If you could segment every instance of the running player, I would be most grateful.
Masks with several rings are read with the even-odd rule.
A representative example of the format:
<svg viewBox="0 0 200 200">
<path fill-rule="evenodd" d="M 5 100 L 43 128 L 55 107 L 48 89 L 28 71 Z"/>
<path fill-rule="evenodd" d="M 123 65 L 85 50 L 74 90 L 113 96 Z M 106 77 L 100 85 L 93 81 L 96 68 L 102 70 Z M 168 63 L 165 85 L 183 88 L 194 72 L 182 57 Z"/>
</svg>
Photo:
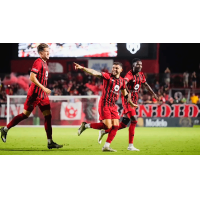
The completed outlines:
<svg viewBox="0 0 200 200">
<path fill-rule="evenodd" d="M 50 149 L 55 148 L 62 148 L 63 146 L 64 145 L 59 145 L 52 141 L 52 134 L 51 117 L 52 119 L 50 108 L 50 103 L 48 95 L 52 91 L 45 87 L 47 86 L 48 74 L 49 70 L 46 62 L 49 58 L 49 48 L 47 44 L 43 43 L 41 43 L 37 48 L 38 52 L 40 56 L 34 63 L 32 67 L 30 75 L 30 79 L 32 83 L 28 91 L 27 98 L 25 102 L 24 107 L 23 113 L 20 114 L 14 117 L 12 121 L 6 126 L 1 128 L 1 138 L 4 143 L 6 142 L 7 135 L 8 131 L 9 130 L 25 119 L 27 119 L 30 115 L 34 108 L 38 105 L 40 109 L 44 116 L 45 120 L 44 125 L 47 136 L 48 145 L 46 146 Z"/>
<path fill-rule="evenodd" d="M 128 72 L 124 78 L 126 84 L 128 88 L 127 91 L 129 92 L 129 96 L 128 100 L 130 97 L 132 101 L 136 105 L 138 100 L 138 96 L 142 83 L 146 88 L 147 86 L 148 91 L 158 100 L 158 98 L 146 81 L 146 79 L 143 73 L 142 71 L 141 73 L 142 67 L 142 62 L 140 59 L 136 58 L 132 60 L 132 65 L 133 69 Z M 123 108 L 123 112 L 122 114 L 123 118 L 121 123 L 119 125 L 119 130 L 127 127 L 127 126 L 131 119 L 131 123 L 129 127 L 129 143 L 128 150 L 133 151 L 139 151 L 139 149 L 135 148 L 133 144 L 134 136 L 135 132 L 135 128 L 137 124 L 137 118 L 135 108 L 132 108 L 128 103 L 127 98 L 126 100 L 123 95 L 121 95 Z M 99 138 L 98 139 L 99 143 L 101 143 L 101 141 L 106 132 L 105 130 L 101 130 L 99 134 Z"/>
<path fill-rule="evenodd" d="M 77 69 L 81 69 L 90 74 L 99 77 L 103 78 L 103 90 L 100 102 L 99 112 L 100 118 L 103 122 L 104 123 L 94 123 L 88 124 L 85 122 L 82 123 L 81 126 L 78 131 L 78 135 L 80 136 L 83 131 L 88 128 L 99 129 L 97 130 L 106 129 L 107 134 L 109 132 L 107 140 L 102 150 L 103 151 L 117 151 L 110 148 L 110 144 L 113 140 L 116 134 L 119 127 L 119 121 L 120 117 L 115 103 L 118 99 L 119 97 L 119 93 L 120 89 L 123 95 L 124 95 L 126 100 L 128 98 L 128 94 L 125 88 L 125 83 L 124 79 L 120 77 L 120 75 L 122 71 L 122 64 L 118 62 L 114 62 L 112 70 L 112 73 L 108 73 L 104 72 L 101 73 L 92 69 L 85 68 L 75 63 L 75 68 Z M 128 103 L 129 102 L 133 107 L 137 107 L 137 105 L 133 104 L 131 100 L 130 100 L 126 102 Z"/>
</svg>

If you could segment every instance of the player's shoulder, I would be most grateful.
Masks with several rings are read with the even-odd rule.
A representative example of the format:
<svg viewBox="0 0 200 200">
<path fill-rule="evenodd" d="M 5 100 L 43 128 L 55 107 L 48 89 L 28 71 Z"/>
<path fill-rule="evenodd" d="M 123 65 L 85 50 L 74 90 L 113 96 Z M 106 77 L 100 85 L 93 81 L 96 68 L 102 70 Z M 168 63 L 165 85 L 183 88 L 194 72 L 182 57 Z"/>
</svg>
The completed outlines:
<svg viewBox="0 0 200 200">
<path fill-rule="evenodd" d="M 112 74 L 107 72 L 101 72 L 102 76 L 106 77 L 104 76 L 108 77 L 111 77 Z"/>
<path fill-rule="evenodd" d="M 41 58 L 37 58 L 34 62 L 34 64 L 40 64 L 41 62 Z"/>
<path fill-rule="evenodd" d="M 144 73 L 143 72 L 139 72 L 140 75 L 144 76 Z"/>
<path fill-rule="evenodd" d="M 133 70 L 129 70 L 127 73 L 127 74 L 132 75 L 133 75 Z"/>
</svg>

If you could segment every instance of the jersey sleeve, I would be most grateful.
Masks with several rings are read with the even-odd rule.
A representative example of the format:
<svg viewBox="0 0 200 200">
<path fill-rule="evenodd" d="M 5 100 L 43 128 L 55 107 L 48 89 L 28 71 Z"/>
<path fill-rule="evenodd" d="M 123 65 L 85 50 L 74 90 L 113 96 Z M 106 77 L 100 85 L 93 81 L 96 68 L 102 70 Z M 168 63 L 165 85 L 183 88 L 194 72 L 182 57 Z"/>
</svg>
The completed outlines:
<svg viewBox="0 0 200 200">
<path fill-rule="evenodd" d="M 131 80 L 133 80 L 133 75 L 131 71 L 130 71 L 125 75 L 124 80 L 126 80 L 128 82 Z"/>
<path fill-rule="evenodd" d="M 124 79 L 123 78 L 123 83 L 121 88 L 122 90 L 126 89 L 126 84 Z"/>
<path fill-rule="evenodd" d="M 145 83 L 146 81 L 145 75 L 142 73 L 142 83 Z"/>
<path fill-rule="evenodd" d="M 34 74 L 38 74 L 38 73 L 41 69 L 41 63 L 37 61 L 35 61 L 32 67 L 31 72 L 36 73 Z"/>
<path fill-rule="evenodd" d="M 105 79 L 109 80 L 110 78 L 110 74 L 105 72 L 102 72 L 102 77 Z"/>
</svg>

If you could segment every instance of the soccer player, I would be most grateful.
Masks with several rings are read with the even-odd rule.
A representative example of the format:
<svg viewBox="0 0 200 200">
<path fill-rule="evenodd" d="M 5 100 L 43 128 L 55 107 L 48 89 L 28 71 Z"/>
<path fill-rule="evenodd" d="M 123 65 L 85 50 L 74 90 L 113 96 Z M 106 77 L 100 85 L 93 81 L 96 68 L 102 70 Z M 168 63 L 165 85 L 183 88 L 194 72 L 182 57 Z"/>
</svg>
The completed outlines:
<svg viewBox="0 0 200 200">
<path fill-rule="evenodd" d="M 83 131 L 88 128 L 99 129 L 97 130 L 106 129 L 106 133 L 109 133 L 108 136 L 107 140 L 103 148 L 102 147 L 102 151 L 109 151 L 113 152 L 117 151 L 110 148 L 110 144 L 113 140 L 118 130 L 119 126 L 119 121 L 120 117 L 115 103 L 118 99 L 119 97 L 119 93 L 120 89 L 123 95 L 124 95 L 126 100 L 128 98 L 128 94 L 125 88 L 125 82 L 123 78 L 120 75 L 122 71 L 122 64 L 118 62 L 114 62 L 112 69 L 112 73 L 100 72 L 90 69 L 81 66 L 75 63 L 74 62 L 76 70 L 77 69 L 81 69 L 90 74 L 99 77 L 103 78 L 103 90 L 100 102 L 100 107 L 99 111 L 100 119 L 104 122 L 102 123 L 94 123 L 88 124 L 85 122 L 82 123 L 81 126 L 78 131 L 78 135 L 80 136 Z M 134 107 L 137 107 L 137 105 L 133 104 L 131 100 L 130 100 L 126 102 L 129 103 Z"/>
<path fill-rule="evenodd" d="M 142 67 L 142 62 L 140 59 L 136 58 L 132 60 L 132 70 L 131 70 L 125 75 L 124 79 L 127 87 L 127 91 L 129 92 L 129 96 L 128 101 L 130 97 L 132 101 L 136 105 L 138 100 L 138 96 L 142 83 L 146 88 L 147 86 L 148 91 L 158 100 L 158 98 L 146 81 L 146 79 L 143 73 L 142 71 L 141 73 Z M 135 132 L 135 128 L 137 124 L 137 118 L 135 108 L 132 108 L 129 104 L 126 98 L 125 99 L 123 95 L 121 95 L 123 108 L 123 112 L 122 114 L 123 118 L 121 123 L 119 125 L 119 130 L 127 127 L 128 124 L 131 120 L 131 123 L 129 127 L 129 143 L 128 150 L 133 151 L 139 151 L 139 149 L 135 148 L 133 144 L 134 136 Z M 105 130 L 101 130 L 99 134 L 98 142 L 101 143 L 101 141 L 106 132 Z"/>
<path fill-rule="evenodd" d="M 52 91 L 45 87 L 47 86 L 48 74 L 49 70 L 46 62 L 49 58 L 49 48 L 47 44 L 43 43 L 41 43 L 37 48 L 38 52 L 40 56 L 34 63 L 32 67 L 30 75 L 30 79 L 32 83 L 28 91 L 27 98 L 24 104 L 24 109 L 22 113 L 14 117 L 12 121 L 6 126 L 1 128 L 1 138 L 4 143 L 6 142 L 7 134 L 10 129 L 15 126 L 22 121 L 28 118 L 33 110 L 38 104 L 39 108 L 43 114 L 45 119 L 44 125 L 47 137 L 48 145 L 46 146 L 50 149 L 55 148 L 62 148 L 63 146 L 64 145 L 59 145 L 52 141 L 52 134 L 51 117 L 52 119 L 50 108 L 50 103 L 48 95 Z"/>
</svg>

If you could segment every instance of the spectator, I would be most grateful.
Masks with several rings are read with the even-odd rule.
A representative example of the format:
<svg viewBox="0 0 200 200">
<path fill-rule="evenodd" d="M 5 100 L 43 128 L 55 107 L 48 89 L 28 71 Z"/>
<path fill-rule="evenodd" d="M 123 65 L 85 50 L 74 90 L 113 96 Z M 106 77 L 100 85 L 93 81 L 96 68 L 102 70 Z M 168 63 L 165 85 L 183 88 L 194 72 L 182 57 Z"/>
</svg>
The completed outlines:
<svg viewBox="0 0 200 200">
<path fill-rule="evenodd" d="M 166 94 L 164 91 L 163 96 L 167 102 L 169 99 L 169 92 L 167 90 Z"/>
<path fill-rule="evenodd" d="M 180 102 L 183 104 L 187 103 L 187 97 L 185 96 L 183 96 Z"/>
<path fill-rule="evenodd" d="M 156 99 L 155 100 L 154 96 L 152 96 L 152 103 L 154 104 L 158 103 Z"/>
<path fill-rule="evenodd" d="M 154 88 L 154 92 L 157 93 L 160 88 L 159 80 L 158 82 L 157 80 Z"/>
<path fill-rule="evenodd" d="M 162 103 L 166 103 L 166 101 L 164 97 L 162 96 L 164 95 L 160 95 L 159 97 L 159 101 Z"/>
<path fill-rule="evenodd" d="M 141 95 L 138 100 L 138 104 L 143 104 L 143 97 Z"/>
<path fill-rule="evenodd" d="M 66 79 L 67 77 L 67 81 L 72 81 L 72 76 L 71 72 L 68 72 L 67 75 Z"/>
<path fill-rule="evenodd" d="M 8 84 L 6 91 L 5 90 L 6 94 L 7 95 L 13 95 L 13 90 L 11 86 L 9 85 Z"/>
<path fill-rule="evenodd" d="M 83 75 L 82 77 L 81 73 L 77 73 L 79 74 L 76 76 L 76 81 L 77 83 L 81 83 L 83 80 Z"/>
<path fill-rule="evenodd" d="M 165 73 L 165 85 L 166 83 L 169 87 L 170 85 L 170 74 L 171 72 L 169 68 L 166 68 Z"/>
<path fill-rule="evenodd" d="M 179 102 L 179 100 L 177 96 L 176 96 L 173 103 L 176 104 L 180 103 Z"/>
<path fill-rule="evenodd" d="M 3 92 L 3 87 L 1 84 L 0 89 L 0 103 L 5 103 L 7 99 L 6 98 L 6 94 L 4 90 Z"/>
<path fill-rule="evenodd" d="M 188 82 L 189 77 L 189 73 L 186 71 L 185 73 L 184 71 L 183 78 L 183 82 L 184 88 L 188 88 L 188 84 L 189 80 Z"/>
<path fill-rule="evenodd" d="M 196 89 L 196 81 L 197 77 L 196 76 L 196 72 L 193 72 L 191 77 L 192 79 L 192 88 L 195 89 Z"/>
<path fill-rule="evenodd" d="M 194 104 L 197 104 L 199 100 L 198 96 L 196 95 L 194 94 L 196 93 L 193 93 L 190 99 L 192 100 L 190 101 Z"/>
<path fill-rule="evenodd" d="M 167 104 L 172 105 L 174 101 L 175 100 L 171 97 L 170 97 L 167 103 Z"/>
<path fill-rule="evenodd" d="M 152 96 L 148 95 L 148 99 L 143 103 L 147 104 L 151 104 L 152 102 L 151 97 Z"/>
<path fill-rule="evenodd" d="M 165 83 L 163 87 L 163 93 L 168 93 L 170 88 L 169 89 L 169 85 Z"/>
</svg>

